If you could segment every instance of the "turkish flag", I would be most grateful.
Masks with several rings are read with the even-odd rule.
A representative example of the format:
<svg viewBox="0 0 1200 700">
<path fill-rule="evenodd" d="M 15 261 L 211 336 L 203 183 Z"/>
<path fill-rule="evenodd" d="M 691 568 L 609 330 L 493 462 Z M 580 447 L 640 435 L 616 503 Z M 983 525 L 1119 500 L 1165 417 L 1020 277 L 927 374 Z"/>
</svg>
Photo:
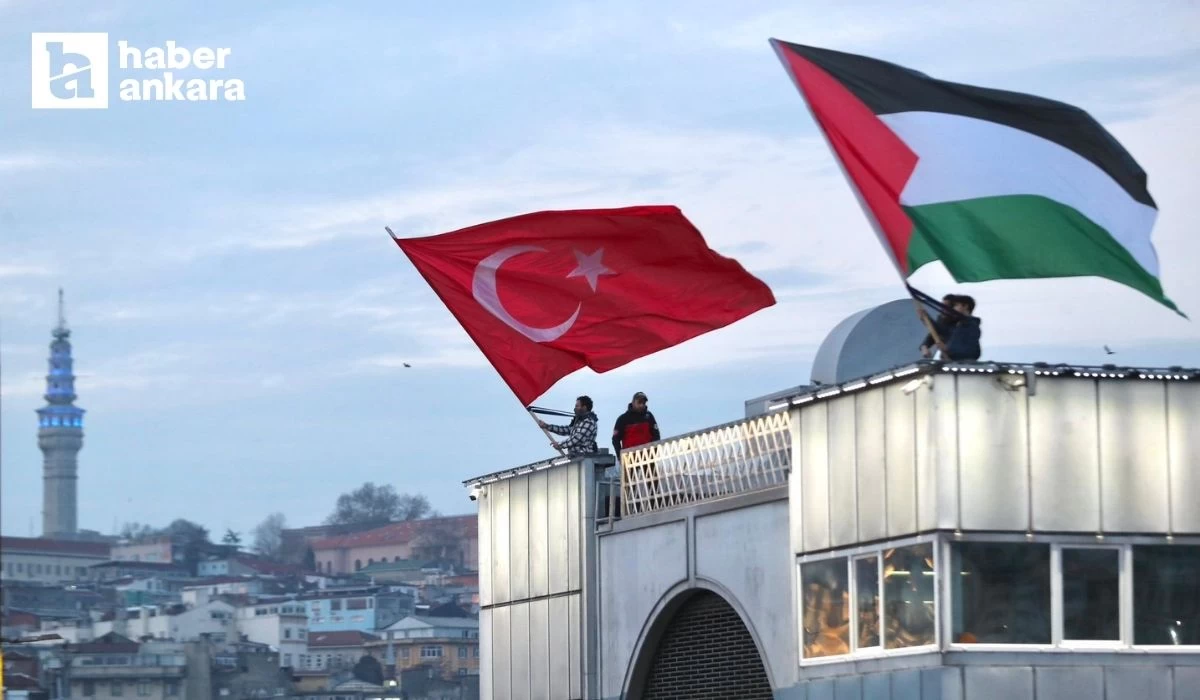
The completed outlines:
<svg viewBox="0 0 1200 700">
<path fill-rule="evenodd" d="M 710 250 L 699 231 L 674 206 L 642 206 L 618 209 L 543 211 L 483 224 L 440 235 L 395 240 L 524 405 L 528 405 L 561 378 L 585 366 L 601 373 L 729 324 L 776 302 L 770 289 L 735 261 Z"/>
</svg>

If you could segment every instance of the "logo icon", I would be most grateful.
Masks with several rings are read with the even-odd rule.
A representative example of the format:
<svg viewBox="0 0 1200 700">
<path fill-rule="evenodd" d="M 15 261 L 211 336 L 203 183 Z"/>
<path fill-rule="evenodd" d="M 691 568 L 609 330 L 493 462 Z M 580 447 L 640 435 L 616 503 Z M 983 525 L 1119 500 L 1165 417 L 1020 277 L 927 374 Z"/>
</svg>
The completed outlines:
<svg viewBox="0 0 1200 700">
<path fill-rule="evenodd" d="M 108 107 L 108 33 L 33 33 L 31 51 L 31 85 L 32 107 L 36 109 L 103 109 Z"/>
</svg>

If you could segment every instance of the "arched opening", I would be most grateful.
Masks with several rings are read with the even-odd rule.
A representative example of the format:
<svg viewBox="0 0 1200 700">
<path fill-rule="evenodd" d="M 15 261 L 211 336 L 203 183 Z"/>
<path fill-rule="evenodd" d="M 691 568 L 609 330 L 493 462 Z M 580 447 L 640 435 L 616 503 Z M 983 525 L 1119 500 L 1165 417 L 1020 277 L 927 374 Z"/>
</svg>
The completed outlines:
<svg viewBox="0 0 1200 700">
<path fill-rule="evenodd" d="M 718 594 L 708 591 L 696 591 L 683 600 L 656 634 L 644 644 L 638 671 L 633 679 L 631 697 L 647 700 L 724 700 L 732 697 L 741 700 L 772 700 L 773 694 L 768 676 L 753 637 L 734 608 Z"/>
</svg>

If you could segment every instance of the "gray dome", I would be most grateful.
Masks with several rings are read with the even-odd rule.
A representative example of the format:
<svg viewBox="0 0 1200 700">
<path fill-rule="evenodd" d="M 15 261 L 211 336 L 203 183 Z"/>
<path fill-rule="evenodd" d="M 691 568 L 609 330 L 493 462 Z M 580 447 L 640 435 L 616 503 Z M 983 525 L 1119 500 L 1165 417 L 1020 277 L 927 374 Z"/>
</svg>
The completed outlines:
<svg viewBox="0 0 1200 700">
<path fill-rule="evenodd" d="M 836 384 L 921 360 L 919 345 L 928 331 L 917 316 L 911 299 L 905 298 L 858 312 L 839 323 L 821 344 L 813 363 L 811 378 L 812 384 Z"/>
</svg>

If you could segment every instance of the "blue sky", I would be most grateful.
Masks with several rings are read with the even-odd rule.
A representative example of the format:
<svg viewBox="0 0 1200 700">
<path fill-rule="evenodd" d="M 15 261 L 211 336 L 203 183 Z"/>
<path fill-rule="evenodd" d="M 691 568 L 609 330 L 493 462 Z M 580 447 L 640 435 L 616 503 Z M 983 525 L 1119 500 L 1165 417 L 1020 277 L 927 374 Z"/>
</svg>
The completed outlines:
<svg viewBox="0 0 1200 700">
<path fill-rule="evenodd" d="M 687 2 L 351 3 L 0 2 L 0 343 L 3 378 L 0 531 L 17 536 L 40 531 L 41 469 L 35 429 L 57 286 L 66 287 L 81 404 L 88 412 L 79 494 L 81 526 L 107 532 L 126 520 L 163 524 L 178 516 L 246 532 L 270 512 L 282 511 L 291 525 L 316 524 L 332 510 L 337 494 L 370 479 L 428 495 L 443 513 L 471 512 L 461 479 L 548 456 L 545 438 L 381 229 L 424 235 L 536 209 L 663 203 L 679 204 L 718 250 L 735 256 L 773 286 L 780 304 L 741 323 L 605 375 L 582 372 L 562 382 L 539 403 L 567 407 L 579 392 L 593 395 L 603 422 L 614 419 L 634 390 L 645 390 L 666 433 L 684 432 L 739 417 L 743 399 L 806 381 L 815 347 L 841 317 L 903 294 L 894 273 L 766 40 L 770 36 L 886 58 L 946 78 L 1046 95 L 1084 106 L 1109 127 L 1144 166 L 1161 212 L 1155 236 L 1167 293 L 1188 313 L 1200 315 L 1194 204 L 1200 182 L 1200 54 L 1194 39 L 1200 20 L 1198 2 L 1098 3 Z M 1200 364 L 1200 330 L 1131 290 L 1096 279 L 967 284 L 979 300 L 989 358 L 1100 363 L 1106 343 L 1124 364 Z M 103 31 L 132 44 L 231 47 L 226 75 L 244 80 L 247 99 L 240 103 L 118 103 L 104 111 L 33 111 L 29 105 L 30 31 Z M 930 267 L 913 281 L 934 294 L 953 288 L 943 270 Z"/>
</svg>

